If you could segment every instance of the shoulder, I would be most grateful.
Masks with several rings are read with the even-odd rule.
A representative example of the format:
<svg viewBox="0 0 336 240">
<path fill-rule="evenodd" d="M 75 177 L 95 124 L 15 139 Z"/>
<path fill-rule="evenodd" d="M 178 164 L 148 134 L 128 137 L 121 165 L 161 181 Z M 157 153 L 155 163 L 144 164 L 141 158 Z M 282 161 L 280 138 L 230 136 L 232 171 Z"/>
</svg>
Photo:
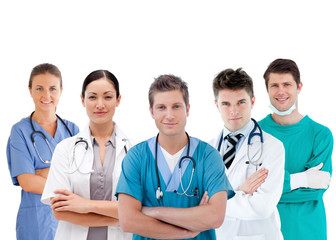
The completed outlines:
<svg viewBox="0 0 336 240">
<path fill-rule="evenodd" d="M 313 120 L 307 116 L 306 117 L 306 122 L 309 128 L 312 128 L 316 134 L 322 133 L 323 134 L 332 135 L 332 134 L 329 128 Z"/>
<path fill-rule="evenodd" d="M 62 119 L 64 122 L 72 132 L 73 135 L 76 135 L 79 131 L 79 130 L 78 126 L 74 123 L 68 120 L 64 119 Z"/>
<path fill-rule="evenodd" d="M 29 118 L 27 117 L 22 119 L 18 122 L 13 125 L 11 129 L 10 135 L 10 139 L 13 136 L 18 136 L 18 135 L 22 136 L 26 134 L 29 130 L 31 132 L 33 131 L 30 124 Z"/>
</svg>

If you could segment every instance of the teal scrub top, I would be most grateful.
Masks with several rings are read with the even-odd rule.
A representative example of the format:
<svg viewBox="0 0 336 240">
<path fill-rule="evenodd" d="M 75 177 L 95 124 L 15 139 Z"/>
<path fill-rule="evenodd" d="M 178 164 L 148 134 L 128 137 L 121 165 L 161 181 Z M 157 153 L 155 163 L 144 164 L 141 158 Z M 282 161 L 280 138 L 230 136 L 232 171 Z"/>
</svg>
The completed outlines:
<svg viewBox="0 0 336 240">
<path fill-rule="evenodd" d="M 323 195 L 326 189 L 319 189 L 301 188 L 291 191 L 290 180 L 290 174 L 292 174 L 305 171 L 310 168 L 316 166 L 322 162 L 324 164 L 322 170 L 332 173 L 332 161 L 331 157 L 333 149 L 333 137 L 331 131 L 326 127 L 314 121 L 307 116 L 297 123 L 292 125 L 280 125 L 274 122 L 271 115 L 269 115 L 259 122 L 263 130 L 267 132 L 282 141 L 285 148 L 285 175 L 283 191 L 279 204 L 277 206 L 279 211 L 281 222 L 281 230 L 285 240 L 296 240 L 300 239 L 311 240 L 320 240 L 327 239 L 327 230 L 325 209 L 323 201 Z"/>
<path fill-rule="evenodd" d="M 57 226 L 57 222 L 54 217 L 50 207 L 40 202 L 41 195 L 28 192 L 21 190 L 21 201 L 17 217 L 16 230 L 17 239 L 34 240 L 39 240 L 54 239 Z M 14 185 L 19 186 L 17 176 L 25 173 L 35 174 L 35 170 L 38 169 L 49 168 L 50 164 L 43 163 L 38 156 L 31 139 L 32 127 L 30 123 L 30 118 L 23 118 L 22 120 L 14 125 L 11 130 L 7 145 L 7 160 L 10 174 Z M 53 151 L 58 143 L 64 139 L 71 136 L 61 120 L 57 119 L 57 127 L 54 138 L 37 123 L 33 120 L 33 124 L 36 130 L 43 132 L 49 142 L 50 146 Z M 42 159 L 51 161 L 52 154 L 46 142 L 41 134 L 35 134 L 34 137 L 36 146 Z M 78 127 L 70 121 L 64 120 L 65 123 L 68 127 L 73 135 L 76 135 L 79 131 Z"/>
<path fill-rule="evenodd" d="M 165 207 L 181 207 L 186 208 L 198 206 L 201 199 L 206 190 L 210 198 L 216 193 L 220 191 L 228 191 L 228 199 L 234 196 L 234 192 L 225 174 L 225 169 L 220 154 L 212 147 L 208 144 L 195 138 L 190 138 L 191 145 L 190 154 L 196 161 L 196 166 L 192 182 L 187 194 L 191 195 L 198 189 L 196 196 L 190 197 L 174 193 L 174 189 L 182 193 L 181 185 L 179 181 L 178 164 L 176 166 L 172 175 L 167 178 L 167 172 L 168 166 L 164 167 L 160 161 L 163 156 L 159 146 L 158 149 L 158 162 L 160 182 L 163 193 L 163 197 L 157 200 L 156 195 L 156 191 L 158 187 L 154 155 L 155 137 L 132 147 L 122 162 L 122 171 L 119 180 L 116 192 L 116 197 L 120 193 L 124 193 L 134 197 L 141 202 L 143 206 L 154 207 L 164 206 Z M 182 182 L 185 190 L 190 181 L 193 165 L 192 161 L 183 161 L 182 168 Z M 216 239 L 215 235 L 215 231 L 212 229 L 200 233 L 195 239 Z M 133 239 L 151 239 L 133 234 Z M 186 147 L 181 156 L 186 156 Z"/>
</svg>

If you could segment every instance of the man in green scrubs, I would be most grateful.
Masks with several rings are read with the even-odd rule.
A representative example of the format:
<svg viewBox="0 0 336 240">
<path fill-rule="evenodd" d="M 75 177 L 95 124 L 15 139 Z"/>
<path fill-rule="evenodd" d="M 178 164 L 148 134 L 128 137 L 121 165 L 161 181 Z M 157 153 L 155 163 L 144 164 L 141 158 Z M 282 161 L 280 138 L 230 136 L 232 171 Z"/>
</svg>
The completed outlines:
<svg viewBox="0 0 336 240">
<path fill-rule="evenodd" d="M 283 142 L 285 149 L 285 177 L 282 196 L 277 206 L 279 211 L 281 222 L 281 230 L 285 240 L 299 240 L 303 239 L 308 240 L 322 240 L 327 239 L 326 217 L 323 199 L 323 195 L 330 183 L 330 175 L 332 171 L 332 162 L 331 158 L 333 146 L 333 137 L 331 131 L 326 127 L 314 121 L 307 116 L 301 115 L 298 110 L 298 95 L 302 88 L 299 69 L 294 61 L 287 59 L 276 59 L 269 66 L 264 75 L 265 82 L 271 105 L 270 107 L 274 113 L 267 116 L 259 122 L 262 129 L 274 136 Z"/>
</svg>

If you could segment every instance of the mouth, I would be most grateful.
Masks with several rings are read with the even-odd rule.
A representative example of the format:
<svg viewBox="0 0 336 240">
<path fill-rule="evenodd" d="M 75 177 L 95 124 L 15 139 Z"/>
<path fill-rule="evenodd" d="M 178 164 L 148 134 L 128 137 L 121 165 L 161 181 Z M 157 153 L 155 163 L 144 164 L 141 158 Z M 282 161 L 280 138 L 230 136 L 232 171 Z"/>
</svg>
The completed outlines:
<svg viewBox="0 0 336 240">
<path fill-rule="evenodd" d="M 280 97 L 282 98 L 279 97 L 274 99 L 276 100 L 276 101 L 280 103 L 284 103 L 290 98 L 288 97 Z"/>
<path fill-rule="evenodd" d="M 98 112 L 94 112 L 95 115 L 102 116 L 106 114 L 108 112 L 99 111 Z"/>
<path fill-rule="evenodd" d="M 51 104 L 53 102 L 51 101 L 41 101 L 42 104 Z"/>
<path fill-rule="evenodd" d="M 241 119 L 241 117 L 234 117 L 229 119 L 232 121 L 236 121 Z"/>
<path fill-rule="evenodd" d="M 177 123 L 162 123 L 166 126 L 173 126 L 177 125 Z"/>
</svg>

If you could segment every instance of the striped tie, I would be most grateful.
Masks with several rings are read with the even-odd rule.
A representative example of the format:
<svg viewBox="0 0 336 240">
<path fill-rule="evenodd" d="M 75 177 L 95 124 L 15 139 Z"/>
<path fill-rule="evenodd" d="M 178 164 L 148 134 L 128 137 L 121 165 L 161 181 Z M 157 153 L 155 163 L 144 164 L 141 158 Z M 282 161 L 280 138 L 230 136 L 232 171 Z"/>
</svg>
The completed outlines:
<svg viewBox="0 0 336 240">
<path fill-rule="evenodd" d="M 223 157 L 224 165 L 225 163 L 226 168 L 229 168 L 233 161 L 235 156 L 235 147 L 240 138 L 244 135 L 241 134 L 234 135 L 231 136 L 231 137 L 228 135 L 224 138 L 228 140 L 226 152 Z"/>
</svg>

